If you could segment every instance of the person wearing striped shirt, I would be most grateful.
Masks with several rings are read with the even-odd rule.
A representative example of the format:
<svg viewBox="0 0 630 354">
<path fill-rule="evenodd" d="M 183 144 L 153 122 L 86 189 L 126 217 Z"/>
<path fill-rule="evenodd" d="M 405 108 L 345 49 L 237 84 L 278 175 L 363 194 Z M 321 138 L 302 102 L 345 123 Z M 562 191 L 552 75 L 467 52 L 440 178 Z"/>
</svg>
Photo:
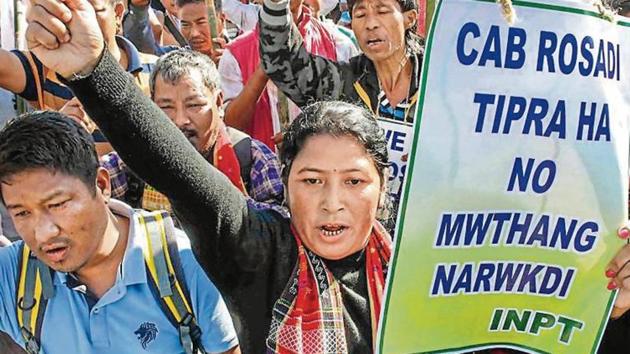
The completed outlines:
<svg viewBox="0 0 630 354">
<path fill-rule="evenodd" d="M 30 52 L 17 50 L 9 51 L 0 48 L 0 87 L 12 92 L 24 98 L 33 108 L 42 110 L 47 109 L 58 110 L 74 97 L 72 91 L 60 82 L 55 73 L 44 66 L 37 57 Z M 138 85 L 148 94 L 148 78 L 153 65 L 157 59 L 156 56 L 140 53 L 133 44 L 118 34 L 124 11 L 122 0 L 90 0 L 98 16 L 100 28 L 103 34 L 106 44 L 113 56 L 117 59 L 121 66 L 134 76 Z"/>
</svg>

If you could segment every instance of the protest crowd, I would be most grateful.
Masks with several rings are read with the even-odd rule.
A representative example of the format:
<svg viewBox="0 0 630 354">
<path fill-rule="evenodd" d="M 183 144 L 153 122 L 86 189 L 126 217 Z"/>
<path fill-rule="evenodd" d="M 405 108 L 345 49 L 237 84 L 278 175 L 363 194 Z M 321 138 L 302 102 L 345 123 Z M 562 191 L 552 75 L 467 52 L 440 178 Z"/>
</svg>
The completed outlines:
<svg viewBox="0 0 630 354">
<path fill-rule="evenodd" d="M 0 339 L 0 353 L 374 353 L 402 192 L 402 176 L 391 177 L 391 163 L 406 163 L 411 150 L 394 151 L 381 121 L 413 126 L 421 89 L 421 74 L 425 51 L 425 1 L 405 0 L 2 0 L 0 7 Z M 630 353 L 630 246 L 622 247 L 607 268 L 608 290 L 619 291 L 598 352 L 602 353 Z M 629 0 L 613 0 L 602 5 L 618 16 L 630 16 Z M 515 353 L 513 349 L 496 348 L 483 353 Z M 618 237 L 629 238 L 630 229 L 621 227 Z M 511 1 L 501 0 L 500 5 L 509 12 Z"/>
</svg>

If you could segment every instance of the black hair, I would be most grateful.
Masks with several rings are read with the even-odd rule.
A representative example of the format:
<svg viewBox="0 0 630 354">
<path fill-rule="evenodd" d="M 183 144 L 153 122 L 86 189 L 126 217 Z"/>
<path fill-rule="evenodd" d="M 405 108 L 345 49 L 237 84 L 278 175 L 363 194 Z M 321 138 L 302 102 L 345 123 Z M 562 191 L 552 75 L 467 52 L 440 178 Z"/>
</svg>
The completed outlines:
<svg viewBox="0 0 630 354">
<path fill-rule="evenodd" d="M 37 111 L 20 116 L 8 122 L 6 126 L 0 130 L 0 183 L 4 182 L 9 176 L 31 169 L 42 168 L 79 178 L 92 192 L 96 191 L 95 182 L 97 170 L 99 166 L 96 150 L 91 136 L 80 124 L 58 112 L 50 111 Z"/>
<path fill-rule="evenodd" d="M 382 188 L 387 186 L 388 181 L 389 159 L 386 136 L 382 128 L 378 125 L 376 117 L 369 111 L 362 107 L 341 101 L 322 101 L 310 105 L 304 108 L 283 134 L 283 140 L 279 150 L 279 157 L 282 167 L 282 178 L 286 192 L 288 184 L 288 178 L 293 162 L 302 149 L 307 139 L 313 136 L 326 134 L 338 137 L 345 136 L 352 136 L 362 145 L 372 160 L 378 172 Z M 392 203 L 390 197 L 382 197 L 377 218 L 387 223 L 391 218 Z"/>
<path fill-rule="evenodd" d="M 182 7 L 189 4 L 195 4 L 204 3 L 205 5 L 205 0 L 175 0 L 176 6 L 178 7 Z M 222 12 L 222 0 L 214 0 L 214 4 L 215 10 L 218 13 Z"/>
<path fill-rule="evenodd" d="M 188 49 L 176 49 L 160 57 L 151 72 L 149 81 L 151 96 L 153 100 L 155 93 L 155 86 L 158 76 L 166 83 L 173 85 L 177 84 L 182 77 L 187 76 L 192 76 L 199 77 L 206 88 L 213 90 L 220 88 L 220 76 L 215 64 L 207 55 Z"/>
<path fill-rule="evenodd" d="M 384 132 L 378 124 L 375 116 L 366 109 L 349 103 L 338 101 L 325 101 L 312 104 L 303 109 L 301 114 L 293 121 L 284 133 L 283 141 L 280 147 L 279 156 L 282 166 L 282 178 L 286 186 L 292 163 L 303 147 L 307 139 L 312 136 L 326 134 L 339 137 L 348 135 L 356 138 L 365 149 L 373 161 L 381 179 L 382 184 L 386 184 L 385 173 L 389 166 L 387 144 Z"/>
<path fill-rule="evenodd" d="M 417 34 L 418 28 L 418 24 L 416 20 L 413 25 L 405 29 L 405 41 L 406 49 L 409 54 L 420 54 L 424 52 L 424 48 L 425 42 L 423 38 Z M 418 5 L 416 0 L 395 0 L 400 5 L 402 13 L 410 10 L 414 10 L 418 11 Z M 352 19 L 352 10 L 354 6 L 357 2 L 364 1 L 368 0 L 348 0 L 347 3 L 349 13 Z"/>
</svg>

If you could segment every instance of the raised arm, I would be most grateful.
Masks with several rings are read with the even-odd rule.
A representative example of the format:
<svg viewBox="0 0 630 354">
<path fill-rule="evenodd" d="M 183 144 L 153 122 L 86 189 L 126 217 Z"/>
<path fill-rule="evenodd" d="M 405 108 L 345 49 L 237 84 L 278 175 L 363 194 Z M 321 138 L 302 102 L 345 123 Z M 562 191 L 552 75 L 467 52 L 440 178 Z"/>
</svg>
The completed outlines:
<svg viewBox="0 0 630 354">
<path fill-rule="evenodd" d="M 226 177 L 207 162 L 192 146 L 156 105 L 152 103 L 137 87 L 130 76 L 123 72 L 109 53 L 105 52 L 101 61 L 88 78 L 67 83 L 71 88 L 126 164 L 144 180 L 169 198 L 180 220 L 186 224 L 187 231 L 192 232 L 197 239 L 202 238 L 204 244 L 223 238 L 225 242 L 243 236 L 241 232 L 244 228 L 243 220 L 248 212 L 245 199 L 230 183 Z"/>
<path fill-rule="evenodd" d="M 156 40 L 153 31 L 149 22 L 149 0 L 131 0 L 129 3 L 129 7 L 128 12 L 123 21 L 123 26 L 126 39 L 127 38 L 142 52 L 155 54 L 159 53 L 159 44 Z"/>
<path fill-rule="evenodd" d="M 268 251 L 276 240 L 273 236 L 280 234 L 265 226 L 269 217 L 249 210 L 245 198 L 234 188 L 225 176 L 209 164 L 192 146 L 157 106 L 146 97 L 135 84 L 133 78 L 122 70 L 110 53 L 103 48 L 103 41 L 97 25 L 94 11 L 87 0 L 66 0 L 67 6 L 55 0 L 32 0 L 46 6 L 46 11 L 58 18 L 65 18 L 65 11 L 72 20 L 68 19 L 69 31 L 74 34 L 72 39 L 59 45 L 55 36 L 48 42 L 39 29 L 41 25 L 31 23 L 27 31 L 27 39 L 31 48 L 45 64 L 65 78 L 73 78 L 67 83 L 82 103 L 85 109 L 106 136 L 129 167 L 150 184 L 169 197 L 179 218 L 194 241 L 200 260 L 213 275 L 219 275 L 237 264 L 241 269 L 255 267 L 261 253 Z M 250 237 L 260 229 L 263 237 Z"/>
<path fill-rule="evenodd" d="M 274 1 L 270 0 L 265 0 L 259 21 L 260 31 L 260 50 L 262 67 L 267 75 L 293 102 L 302 107 L 316 100 L 339 99 L 344 85 L 342 72 L 349 69 L 349 65 L 345 63 L 339 63 L 308 53 L 303 44 L 303 40 L 297 28 L 292 22 L 287 0 Z"/>
<path fill-rule="evenodd" d="M 14 93 L 22 93 L 26 86 L 26 74 L 18 57 L 9 51 L 0 48 L 0 87 Z"/>
</svg>

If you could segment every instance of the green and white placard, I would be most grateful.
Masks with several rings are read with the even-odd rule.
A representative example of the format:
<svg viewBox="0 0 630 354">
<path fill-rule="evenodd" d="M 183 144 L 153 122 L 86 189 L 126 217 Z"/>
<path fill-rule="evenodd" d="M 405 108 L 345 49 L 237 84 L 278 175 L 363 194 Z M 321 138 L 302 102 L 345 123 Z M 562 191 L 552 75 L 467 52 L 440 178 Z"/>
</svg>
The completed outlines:
<svg viewBox="0 0 630 354">
<path fill-rule="evenodd" d="M 532 353 L 596 353 L 615 295 L 606 289 L 605 266 L 623 243 L 615 233 L 627 218 L 628 164 L 628 122 L 630 115 L 630 23 L 618 18 L 608 19 L 591 5 L 564 1 L 513 1 L 518 19 L 509 26 L 496 2 L 479 0 L 445 0 L 438 3 L 428 38 L 412 149 L 378 341 L 380 353 L 465 352 L 483 348 L 510 348 Z"/>
</svg>

